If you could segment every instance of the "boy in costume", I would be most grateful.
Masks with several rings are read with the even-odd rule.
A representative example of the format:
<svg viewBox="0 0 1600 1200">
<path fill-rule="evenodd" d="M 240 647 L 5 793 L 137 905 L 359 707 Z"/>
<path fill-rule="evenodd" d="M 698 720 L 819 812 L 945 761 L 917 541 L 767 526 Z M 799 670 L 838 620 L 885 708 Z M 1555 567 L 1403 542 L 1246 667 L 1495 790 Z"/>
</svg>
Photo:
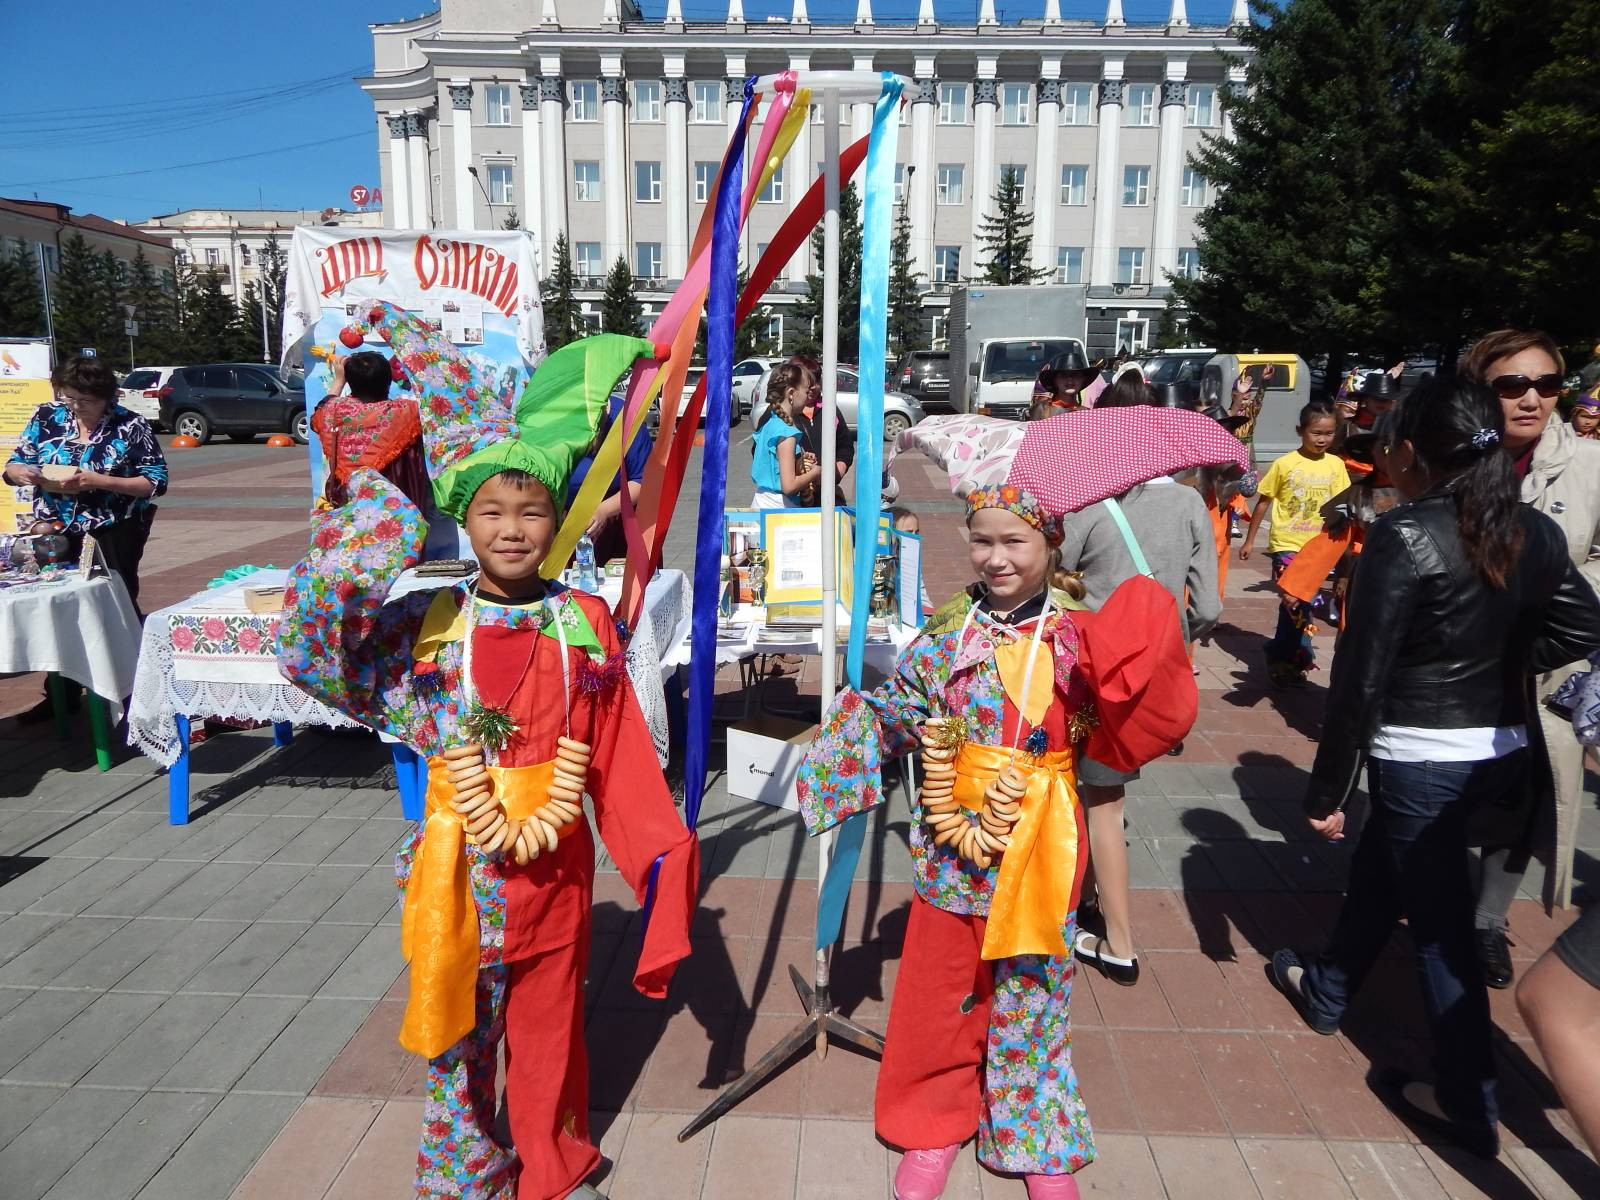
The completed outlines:
<svg viewBox="0 0 1600 1200">
<path fill-rule="evenodd" d="M 514 411 L 449 344 L 397 309 L 382 304 L 369 314 L 416 391 L 434 504 L 466 527 L 482 570 L 474 581 L 388 600 L 391 585 L 421 554 L 425 526 L 414 505 L 374 469 L 353 470 L 343 506 L 314 514 L 310 550 L 290 575 L 278 652 L 284 674 L 322 702 L 423 752 L 429 760 L 426 816 L 398 857 L 403 898 L 402 949 L 411 966 L 410 994 L 399 1041 L 431 1060 L 415 1190 L 421 1196 L 551 1200 L 571 1194 L 600 1162 L 589 1133 L 582 1008 L 596 849 L 581 804 L 587 793 L 601 837 L 642 905 L 653 885 L 655 902 L 634 979 L 642 994 L 660 998 L 688 945 L 698 874 L 698 844 L 677 815 L 623 664 L 619 635 L 603 600 L 540 580 L 539 567 L 555 536 L 571 468 L 593 435 L 613 383 L 651 343 L 606 334 L 565 347 L 540 364 Z M 496 1050 L 505 1037 L 507 1109 L 514 1150 L 495 1140 Z"/>
</svg>

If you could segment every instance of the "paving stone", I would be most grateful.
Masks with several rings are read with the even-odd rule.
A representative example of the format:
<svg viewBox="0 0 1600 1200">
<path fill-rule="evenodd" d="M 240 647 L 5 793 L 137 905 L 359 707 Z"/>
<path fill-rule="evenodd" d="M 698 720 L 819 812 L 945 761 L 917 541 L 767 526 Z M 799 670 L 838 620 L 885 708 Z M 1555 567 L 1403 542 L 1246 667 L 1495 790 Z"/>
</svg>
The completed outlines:
<svg viewBox="0 0 1600 1200">
<path fill-rule="evenodd" d="M 13 914 L 0 921 L 0 963 L 8 962 L 55 929 L 68 918 L 62 914 Z"/>
<path fill-rule="evenodd" d="M 58 856 L 51 858 L 39 857 L 23 870 L 27 860 L 20 858 L 12 859 L 7 868 L 8 881 L 0 889 L 0 913 L 20 913 L 40 898 L 73 879 L 90 866 L 89 862 L 83 859 Z"/>
<path fill-rule="evenodd" d="M 77 915 L 143 868 L 144 862 L 126 859 L 103 859 L 92 863 L 83 870 L 34 902 L 26 911 Z"/>
<path fill-rule="evenodd" d="M 1168 1200 L 1259 1200 L 1260 1194 L 1236 1145 L 1231 1139 L 1219 1137 L 1150 1136 L 1147 1142 L 1157 1165 Z"/>
<path fill-rule="evenodd" d="M 1264 1200 L 1349 1200 L 1352 1194 L 1340 1170 L 1326 1148 L 1319 1142 L 1307 1139 L 1241 1139 L 1238 1147 Z"/>
<path fill-rule="evenodd" d="M 165 945 L 175 931 L 174 922 L 140 918 L 130 920 L 113 935 L 65 966 L 52 980 L 53 987 L 80 987 L 104 990 L 112 988 L 146 958 Z"/>
<path fill-rule="evenodd" d="M 199 1040 L 234 1003 L 233 997 L 213 995 L 175 995 L 162 1000 L 157 1008 L 117 1046 L 101 1057 L 82 1080 L 87 1085 L 150 1089 Z"/>
<path fill-rule="evenodd" d="M 840 1121 L 806 1118 L 802 1124 L 797 1194 L 816 1200 L 857 1200 L 862 1194 L 862 1181 L 887 1180 L 890 1156 L 874 1135 L 870 1121 Z M 648 1119 L 645 1114 L 636 1114 L 629 1136 L 630 1151 L 640 1123 Z"/>
<path fill-rule="evenodd" d="M 0 1180 L 5 1181 L 5 1200 L 38 1200 L 130 1110 L 141 1097 L 136 1091 L 76 1088 L 66 1091 L 57 1102 L 44 1111 L 0 1153 Z"/>
<path fill-rule="evenodd" d="M 337 900 L 359 882 L 364 869 L 356 866 L 342 865 L 325 865 L 315 867 L 278 900 L 263 912 L 262 920 L 316 921 L 323 917 Z"/>
<path fill-rule="evenodd" d="M 159 996 L 143 993 L 104 993 L 68 1023 L 36 1047 L 30 1054 L 6 1074 L 13 1081 L 73 1085 L 148 1017 L 162 1003 Z"/>
<path fill-rule="evenodd" d="M 189 861 L 157 860 L 143 865 L 143 869 L 119 884 L 83 911 L 87 915 L 121 916 L 134 917 L 157 905 L 164 896 L 186 880 L 200 868 L 201 864 Z"/>
<path fill-rule="evenodd" d="M 312 818 L 271 814 L 243 814 L 248 816 L 252 823 L 227 845 L 220 847 L 216 857 L 218 861 L 263 863 L 270 859 L 311 825 Z"/>
<path fill-rule="evenodd" d="M 231 1200 L 280 1200 L 297 1193 L 320 1198 L 333 1183 L 357 1145 L 382 1110 L 382 1102 L 374 1100 L 312 1097 L 303 1103 L 232 1194 Z"/>
<path fill-rule="evenodd" d="M 208 861 L 218 856 L 220 852 L 239 841 L 264 819 L 261 815 L 226 812 L 210 812 L 182 826 L 159 825 L 129 845 L 125 853 L 138 857 L 190 859 Z"/>
<path fill-rule="evenodd" d="M 210 906 L 206 915 L 221 919 L 258 920 L 263 913 L 292 889 L 308 873 L 309 868 L 302 864 L 264 864 L 258 866 L 223 897 Z"/>
<path fill-rule="evenodd" d="M 304 923 L 260 923 L 246 926 L 245 930 L 183 984 L 181 990 L 185 992 L 214 992 L 241 995 L 248 991 L 310 927 Z"/>
<path fill-rule="evenodd" d="M 326 816 L 343 819 L 360 819 L 378 817 L 400 817 L 398 792 L 369 788 L 352 788 L 325 812 Z"/>
<path fill-rule="evenodd" d="M 371 925 L 398 910 L 400 896 L 392 863 L 382 862 L 362 870 L 359 879 L 322 915 L 322 920 Z M 335 869 L 324 863 L 322 870 Z"/>
<path fill-rule="evenodd" d="M 1345 1181 L 1357 1200 L 1447 1200 L 1447 1195 L 1415 1147 L 1407 1142 L 1363 1142 L 1331 1141 L 1324 1144 L 1341 1170 Z"/>
<path fill-rule="evenodd" d="M 421 1126 L 423 1106 L 421 1100 L 391 1100 L 386 1103 L 351 1155 L 350 1160 L 327 1193 L 326 1200 L 370 1200 L 411 1194 L 414 1189 L 418 1132 Z"/>
<path fill-rule="evenodd" d="M 175 992 L 249 927 L 245 922 L 177 920 L 165 923 L 169 930 L 166 942 L 120 981 L 118 990 L 131 991 Z"/>
<path fill-rule="evenodd" d="M 762 1188 L 773 1195 L 790 1195 L 795 1188 L 798 1170 L 800 1122 L 797 1118 L 773 1118 L 730 1115 L 724 1117 L 715 1125 L 701 1200 L 745 1200 L 750 1195 L 752 1181 L 759 1180 Z M 947 1188 L 946 1195 L 954 1198 L 954 1190 Z"/>
<path fill-rule="evenodd" d="M 383 997 L 404 968 L 398 929 L 392 925 L 378 925 L 367 932 L 338 969 L 325 981 L 317 992 L 319 996 L 337 998 L 376 999 Z"/>
<path fill-rule="evenodd" d="M 195 870 L 188 878 L 165 895 L 150 910 L 151 915 L 176 918 L 208 916 L 213 904 L 256 869 L 254 864 L 206 862 Z"/>
<path fill-rule="evenodd" d="M 250 993 L 302 996 L 311 996 L 344 961 L 364 935 L 362 927 L 349 925 L 312 925 L 250 989 Z"/>
<path fill-rule="evenodd" d="M 0 1016 L 3 1016 L 22 1003 L 35 993 L 36 989 L 21 987 L 0 987 Z"/>
<path fill-rule="evenodd" d="M 63 922 L 23 951 L 0 966 L 0 985 L 42 986 L 48 984 L 56 974 L 126 923 L 122 918 L 97 918 L 75 917 Z"/>
<path fill-rule="evenodd" d="M 1220 878 L 1227 881 L 1229 887 L 1237 891 L 1279 891 L 1285 889 L 1285 881 L 1281 880 L 1258 844 L 1250 842 L 1206 844 L 1202 850 Z"/>
<path fill-rule="evenodd" d="M 155 1176 L 137 1194 L 136 1200 L 196 1200 L 228 1197 L 253 1164 L 294 1113 L 300 1102 L 293 1096 L 226 1095 Z"/>
<path fill-rule="evenodd" d="M 265 1091 L 307 1094 L 372 1011 L 371 1001 L 319 998 L 310 1000 L 238 1082 L 237 1088 L 242 1091 Z"/>
<path fill-rule="evenodd" d="M 98 1200 L 130 1200 L 170 1157 L 221 1099 L 215 1095 L 164 1092 L 145 1094 L 46 1194 L 48 1200 L 74 1200 L 93 1196 Z"/>
<path fill-rule="evenodd" d="M 31 1124 L 33 1120 L 65 1094 L 65 1089 L 51 1086 L 0 1084 L 0 1151 Z"/>
<path fill-rule="evenodd" d="M 320 863 L 357 829 L 357 822 L 324 816 L 312 818 L 306 827 L 267 860 L 273 862 L 305 863 L 312 865 Z"/>
<path fill-rule="evenodd" d="M 67 852 L 77 856 L 95 858 L 124 854 L 125 848 L 166 821 L 166 813 L 135 809 L 117 813 L 106 823 L 88 834 L 72 846 Z"/>
<path fill-rule="evenodd" d="M 631 1122 L 622 1153 L 606 1183 L 606 1190 L 619 1196 L 698 1196 L 704 1179 L 712 1140 L 702 1135 L 683 1143 L 677 1141 L 676 1134 L 685 1121 L 680 1114 L 638 1113 Z"/>
<path fill-rule="evenodd" d="M 75 1018 L 97 998 L 95 993 L 84 991 L 61 992 L 17 989 L 26 998 L 11 1008 L 0 1021 L 0 1077 L 4 1077 L 36 1048 Z"/>
<path fill-rule="evenodd" d="M 353 832 L 322 861 L 329 865 L 347 864 L 367 867 L 383 861 L 390 861 L 399 842 L 409 831 L 410 823 L 385 819 L 375 819 L 357 823 Z"/>
<path fill-rule="evenodd" d="M 247 996 L 239 999 L 158 1082 L 162 1088 L 229 1090 L 304 1006 L 304 1001 L 294 998 Z"/>
</svg>

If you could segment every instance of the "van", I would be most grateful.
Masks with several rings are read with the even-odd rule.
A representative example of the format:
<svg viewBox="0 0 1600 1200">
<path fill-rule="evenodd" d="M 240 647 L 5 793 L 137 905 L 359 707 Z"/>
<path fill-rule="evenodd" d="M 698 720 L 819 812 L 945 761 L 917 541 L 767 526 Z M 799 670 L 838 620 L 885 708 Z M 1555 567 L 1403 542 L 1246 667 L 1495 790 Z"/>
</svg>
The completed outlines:
<svg viewBox="0 0 1600 1200">
<path fill-rule="evenodd" d="M 1252 441 L 1255 467 L 1261 469 L 1301 444 L 1296 429 L 1300 410 L 1311 397 L 1311 373 L 1305 360 L 1292 353 L 1221 353 L 1212 356 L 1202 370 L 1200 382 L 1202 407 L 1229 407 L 1234 382 L 1243 374 L 1250 375 L 1261 398 L 1260 412 L 1254 427 Z"/>
</svg>

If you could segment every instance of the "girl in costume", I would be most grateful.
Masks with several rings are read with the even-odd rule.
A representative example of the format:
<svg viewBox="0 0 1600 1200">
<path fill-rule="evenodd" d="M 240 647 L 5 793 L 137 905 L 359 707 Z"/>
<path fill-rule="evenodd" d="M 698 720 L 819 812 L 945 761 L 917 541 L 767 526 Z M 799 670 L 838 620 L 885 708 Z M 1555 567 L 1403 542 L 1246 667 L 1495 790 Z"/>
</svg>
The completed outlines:
<svg viewBox="0 0 1600 1200">
<path fill-rule="evenodd" d="M 1578 438 L 1590 440 L 1600 440 L 1600 384 L 1593 389 L 1582 394 L 1576 402 L 1571 414 L 1571 425 L 1574 433 Z"/>
<path fill-rule="evenodd" d="M 904 436 L 965 479 L 972 566 L 979 580 L 932 615 L 884 685 L 864 694 L 849 689 L 836 698 L 801 766 L 797 793 L 808 831 L 816 833 L 882 803 L 885 761 L 916 751 L 923 754 L 927 777 L 912 811 L 911 847 L 916 866 L 912 906 L 877 1089 L 876 1126 L 880 1137 L 907 1150 L 894 1176 L 896 1200 L 938 1200 L 961 1145 L 976 1132 L 978 1159 L 993 1170 L 1023 1174 L 1032 1200 L 1078 1196 L 1072 1174 L 1094 1159 L 1093 1139 L 1071 1060 L 1068 1016 L 1078 895 L 1092 846 L 1123 839 L 1079 802 L 1075 765 L 1081 752 L 1128 771 L 1160 755 L 1186 735 L 1196 712 L 1196 694 L 1172 598 L 1159 584 L 1139 576 L 1116 589 L 1099 614 L 1067 610 L 1071 595 L 1051 586 L 1063 512 L 985 461 L 1008 425 L 1039 434 L 1060 470 L 1061 459 L 1047 432 L 1064 421 L 1121 428 L 1143 418 L 1111 410 L 1068 414 L 1024 426 L 975 418 L 934 418 Z M 1177 461 L 1152 468 L 1141 479 L 1197 463 Z M 1208 424 L 1193 414 L 1154 415 Z M 1125 491 L 1133 478 L 1107 485 Z"/>
<path fill-rule="evenodd" d="M 596 849 L 581 804 L 588 795 L 601 838 L 642 904 L 654 874 L 654 905 L 634 981 L 646 996 L 663 997 L 676 963 L 685 956 L 698 872 L 698 844 L 678 818 L 623 664 L 619 635 L 602 600 L 540 579 L 539 568 L 555 535 L 570 469 L 594 433 L 612 384 L 651 344 L 606 334 L 555 352 L 535 372 L 514 412 L 453 348 L 408 315 L 383 305 L 369 314 L 416 390 L 435 505 L 465 526 L 482 569 L 476 580 L 387 599 L 401 572 L 420 557 L 425 527 L 418 512 L 393 484 L 368 467 L 352 472 L 344 505 L 315 515 L 310 550 L 290 575 L 278 653 L 284 674 L 324 703 L 421 751 L 429 760 L 426 815 L 399 854 L 403 952 L 411 964 L 410 993 L 399 1041 L 430 1060 L 416 1187 L 418 1196 L 552 1200 L 572 1194 L 600 1162 L 589 1132 L 582 1010 Z M 495 1139 L 497 1047 L 504 1037 L 511 1148 Z"/>
<path fill-rule="evenodd" d="M 752 502 L 752 508 L 780 508 L 801 503 L 800 496 L 821 479 L 820 465 L 801 470 L 799 450 L 801 435 L 797 422 L 809 388 L 808 374 L 803 366 L 792 362 L 779 365 L 772 370 L 767 392 L 770 414 L 757 431 L 752 449 L 751 477 L 756 489 Z"/>
</svg>

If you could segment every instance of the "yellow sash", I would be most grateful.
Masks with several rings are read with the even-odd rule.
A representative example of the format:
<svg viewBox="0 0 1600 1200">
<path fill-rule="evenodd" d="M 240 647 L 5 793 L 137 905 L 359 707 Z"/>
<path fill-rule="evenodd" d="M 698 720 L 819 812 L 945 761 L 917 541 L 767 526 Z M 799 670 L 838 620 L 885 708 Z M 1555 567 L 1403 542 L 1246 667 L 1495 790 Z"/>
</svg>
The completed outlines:
<svg viewBox="0 0 1600 1200">
<path fill-rule="evenodd" d="M 424 833 L 412 866 L 404 898 L 401 933 L 403 958 L 411 964 L 410 990 L 399 1039 L 403 1047 L 431 1059 L 443 1053 L 475 1027 L 476 979 L 480 954 L 479 920 L 471 886 L 464 822 L 451 805 L 454 793 L 444 758 L 430 757 Z M 554 771 L 554 761 L 523 767 L 488 766 L 493 792 L 511 818 L 526 819 L 546 802 Z M 562 838 L 578 829 L 575 821 L 557 831 Z"/>
<path fill-rule="evenodd" d="M 1075 787 L 1074 752 L 1069 749 L 1037 756 L 1019 755 L 1016 764 L 1029 780 L 1019 819 L 1012 830 L 1010 846 L 1002 857 L 981 953 L 986 961 L 1026 954 L 1065 956 L 1070 952 L 1060 929 L 1074 903 L 1080 852 L 1076 811 L 1079 802 Z M 955 800 L 970 810 L 982 810 L 985 789 L 1012 761 L 1009 749 L 966 742 L 956 760 Z"/>
<path fill-rule="evenodd" d="M 1054 666 L 1049 645 L 1040 646 L 1030 637 L 1024 637 L 996 649 L 995 660 L 1005 693 L 1031 726 L 1036 726 L 1043 720 L 1053 698 L 1055 683 Z M 1030 651 L 1042 651 L 1028 684 L 1028 694 L 1024 697 L 1023 692 Z"/>
</svg>

